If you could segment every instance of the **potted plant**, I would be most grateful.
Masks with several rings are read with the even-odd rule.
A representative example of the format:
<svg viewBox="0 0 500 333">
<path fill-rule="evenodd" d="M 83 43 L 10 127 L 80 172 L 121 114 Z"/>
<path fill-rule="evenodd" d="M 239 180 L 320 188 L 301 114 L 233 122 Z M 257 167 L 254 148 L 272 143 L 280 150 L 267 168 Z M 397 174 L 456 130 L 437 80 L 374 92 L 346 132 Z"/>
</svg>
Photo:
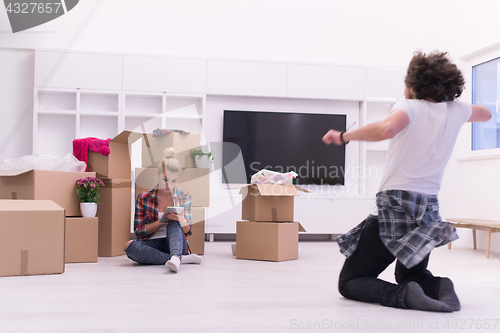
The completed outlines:
<svg viewBox="0 0 500 333">
<path fill-rule="evenodd" d="M 190 153 L 190 156 L 194 158 L 197 167 L 200 168 L 210 168 L 210 165 L 214 159 L 212 151 L 211 151 L 207 153 L 204 152 L 200 149 L 192 149 Z"/>
<path fill-rule="evenodd" d="M 77 193 L 80 199 L 80 206 L 81 212 L 83 217 L 95 217 L 97 210 L 97 206 L 100 196 L 98 192 L 99 186 L 105 186 L 104 182 L 100 179 L 95 177 L 88 177 L 86 178 L 77 180 L 76 183 L 77 189 Z"/>
</svg>

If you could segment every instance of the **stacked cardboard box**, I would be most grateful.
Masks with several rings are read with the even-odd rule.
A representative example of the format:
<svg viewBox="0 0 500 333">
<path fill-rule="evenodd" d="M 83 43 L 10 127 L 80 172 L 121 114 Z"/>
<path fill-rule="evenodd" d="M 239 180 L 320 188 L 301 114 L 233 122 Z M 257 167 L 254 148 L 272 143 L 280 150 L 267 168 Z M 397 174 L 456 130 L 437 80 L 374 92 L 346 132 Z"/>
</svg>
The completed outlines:
<svg viewBox="0 0 500 333">
<path fill-rule="evenodd" d="M 0 276 L 16 276 L 64 273 L 65 265 L 65 214 L 63 208 L 50 200 L 0 200 Z"/>
<path fill-rule="evenodd" d="M 210 189 L 210 169 L 200 168 L 195 167 L 194 159 L 190 155 L 191 149 L 199 149 L 200 145 L 200 136 L 197 134 L 181 134 L 175 132 L 159 137 L 154 137 L 150 134 L 146 134 L 143 139 L 142 160 L 142 164 L 143 168 L 137 168 L 135 172 L 135 190 L 136 198 L 139 193 L 155 187 L 158 183 L 157 168 L 159 161 L 163 158 L 164 150 L 169 147 L 173 147 L 176 152 L 175 158 L 179 160 L 181 166 L 181 170 L 177 185 L 179 189 L 189 192 L 192 197 L 192 209 L 191 213 L 192 219 L 192 234 L 187 239 L 192 253 L 200 254 L 204 254 L 205 226 L 205 208 L 209 206 Z"/>
<path fill-rule="evenodd" d="M 239 193 L 243 195 L 242 210 L 242 219 L 247 221 L 238 221 L 236 227 L 236 258 L 241 259 L 251 259 L 256 260 L 279 261 L 298 259 L 298 231 L 305 231 L 301 224 L 294 221 L 294 196 L 298 196 L 298 191 L 308 192 L 300 188 L 292 185 L 276 185 L 260 184 L 243 186 Z"/>
<path fill-rule="evenodd" d="M 106 186 L 99 188 L 100 198 L 100 203 L 97 210 L 98 224 L 98 256 L 103 257 L 113 257 L 125 254 L 124 247 L 125 243 L 130 239 L 130 222 L 131 210 L 130 199 L 132 194 L 131 189 L 131 161 L 129 151 L 129 146 L 143 136 L 143 134 L 127 131 L 123 131 L 109 142 L 110 153 L 107 157 L 99 153 L 89 152 L 88 159 L 88 166 L 89 170 L 96 172 L 97 176 L 102 179 Z"/>
<path fill-rule="evenodd" d="M 81 262 L 78 258 L 84 259 L 84 262 L 97 262 L 97 255 L 93 254 L 97 252 L 97 218 L 95 221 L 81 218 L 80 205 L 80 200 L 77 194 L 76 180 L 96 176 L 95 172 L 74 172 L 58 171 L 36 170 L 0 170 L 0 199 L 50 200 L 64 209 L 66 220 L 66 228 L 65 235 L 62 240 L 65 247 L 66 255 L 66 262 Z M 73 253 L 78 253 L 77 257 L 72 256 Z"/>
<path fill-rule="evenodd" d="M 98 217 L 66 217 L 65 244 L 65 263 L 82 263 L 97 262 L 98 258 Z"/>
</svg>

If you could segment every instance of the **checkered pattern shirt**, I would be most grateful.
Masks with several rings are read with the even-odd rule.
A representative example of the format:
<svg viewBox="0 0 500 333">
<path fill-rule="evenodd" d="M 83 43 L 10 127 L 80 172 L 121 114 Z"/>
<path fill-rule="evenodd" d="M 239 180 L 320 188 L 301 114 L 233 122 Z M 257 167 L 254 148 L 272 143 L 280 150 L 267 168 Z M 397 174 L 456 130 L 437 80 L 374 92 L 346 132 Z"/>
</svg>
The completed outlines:
<svg viewBox="0 0 500 333">
<path fill-rule="evenodd" d="M 397 190 L 390 190 L 377 193 L 377 202 L 380 238 L 390 252 L 407 268 L 411 268 L 419 263 L 430 253 L 433 248 L 441 246 L 458 239 L 455 229 L 452 224 L 442 221 L 439 212 L 439 203 L 436 195 L 425 195 L 413 192 Z M 340 247 L 340 250 L 347 258 L 355 252 L 362 231 L 369 218 L 367 218 L 352 230 L 336 239 Z"/>
<path fill-rule="evenodd" d="M 142 240 L 147 240 L 151 236 L 146 234 L 146 225 L 155 222 L 158 218 L 157 186 L 152 189 L 141 193 L 137 196 L 135 208 L 134 230 L 135 235 Z M 185 235 L 192 235 L 191 226 L 191 208 L 192 202 L 190 193 L 180 190 L 176 186 L 172 192 L 172 196 L 175 206 L 184 206 L 183 215 L 190 228 L 190 230 Z"/>
</svg>

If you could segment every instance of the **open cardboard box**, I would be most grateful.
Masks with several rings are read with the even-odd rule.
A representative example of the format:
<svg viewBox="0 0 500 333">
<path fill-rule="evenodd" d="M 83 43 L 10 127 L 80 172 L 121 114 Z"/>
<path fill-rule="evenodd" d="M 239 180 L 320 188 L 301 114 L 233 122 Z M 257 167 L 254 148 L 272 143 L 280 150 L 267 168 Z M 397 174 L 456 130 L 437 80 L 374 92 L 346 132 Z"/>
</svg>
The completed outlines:
<svg viewBox="0 0 500 333">
<path fill-rule="evenodd" d="M 76 180 L 84 178 L 97 176 L 94 172 L 78 172 L 58 171 L 36 170 L 0 170 L 0 199 L 46 200 L 52 200 L 66 211 L 66 216 L 81 216 L 80 207 L 80 200 L 77 194 Z"/>
<path fill-rule="evenodd" d="M 306 231 L 299 222 L 265 222 L 243 221 L 238 221 L 236 225 L 236 259 L 245 259 L 271 261 L 281 261 L 298 259 L 298 231 Z"/>
<path fill-rule="evenodd" d="M 299 195 L 299 192 L 309 193 L 310 192 L 295 185 L 256 184 L 233 187 L 231 188 L 241 188 L 239 193 L 243 195 L 242 208 L 242 219 L 259 222 L 281 222 L 294 221 L 294 197 Z"/>
<path fill-rule="evenodd" d="M 195 133 L 183 134 L 173 132 L 164 136 L 154 137 L 152 133 L 144 134 L 142 145 L 142 166 L 148 168 L 156 165 L 164 156 L 164 152 L 166 148 L 173 147 L 176 153 L 175 158 L 179 160 L 181 168 L 191 168 L 196 167 L 194 160 L 190 155 L 191 149 L 200 149 L 200 135 Z"/>
<path fill-rule="evenodd" d="M 15 276 L 49 274 L 63 273 L 65 266 L 65 214 L 64 209 L 52 201 L 48 200 L 0 200 L 0 276 Z"/>
<path fill-rule="evenodd" d="M 88 151 L 88 171 L 96 172 L 97 176 L 104 179 L 110 179 L 114 178 L 121 179 L 131 179 L 131 172 L 130 145 L 139 139 L 143 137 L 144 134 L 130 131 L 123 131 L 109 141 L 110 154 L 107 157 L 99 153 Z"/>
</svg>

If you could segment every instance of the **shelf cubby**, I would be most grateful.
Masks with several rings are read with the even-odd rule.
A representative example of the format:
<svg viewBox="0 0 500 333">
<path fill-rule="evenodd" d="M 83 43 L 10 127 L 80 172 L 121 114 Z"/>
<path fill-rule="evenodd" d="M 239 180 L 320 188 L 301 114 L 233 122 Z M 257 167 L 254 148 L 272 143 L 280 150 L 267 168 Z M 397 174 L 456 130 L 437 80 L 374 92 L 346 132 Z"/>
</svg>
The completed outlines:
<svg viewBox="0 0 500 333">
<path fill-rule="evenodd" d="M 48 91 L 38 90 L 38 109 L 43 112 L 48 111 L 77 111 L 77 92 L 68 92 Z"/>
<path fill-rule="evenodd" d="M 63 156 L 73 151 L 72 142 L 76 137 L 76 115 L 60 114 L 62 115 L 42 114 L 38 114 L 38 130 L 36 133 L 36 143 L 38 147 L 37 154 L 48 154 L 58 156 Z"/>
<path fill-rule="evenodd" d="M 91 137 L 102 139 L 112 138 L 118 134 L 118 116 L 108 116 L 86 115 L 80 115 L 80 131 L 79 136 L 80 138 Z"/>
<path fill-rule="evenodd" d="M 125 94 L 125 114 L 161 114 L 163 109 L 163 95 L 149 95 L 129 94 Z"/>
<path fill-rule="evenodd" d="M 103 112 L 110 113 L 118 113 L 119 109 L 119 95 L 116 93 L 92 93 L 82 92 L 80 96 L 80 111 L 83 113 L 99 113 Z"/>
</svg>

